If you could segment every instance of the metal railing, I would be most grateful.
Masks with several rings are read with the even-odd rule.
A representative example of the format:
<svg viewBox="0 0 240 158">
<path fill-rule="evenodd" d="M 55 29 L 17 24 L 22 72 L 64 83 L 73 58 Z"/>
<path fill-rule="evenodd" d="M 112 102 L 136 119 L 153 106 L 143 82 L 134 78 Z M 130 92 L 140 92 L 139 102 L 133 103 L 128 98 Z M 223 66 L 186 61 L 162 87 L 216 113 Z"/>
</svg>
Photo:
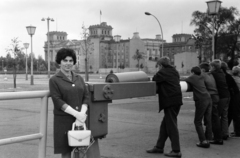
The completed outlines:
<svg viewBox="0 0 240 158">
<path fill-rule="evenodd" d="M 26 99 L 37 98 L 41 98 L 41 102 L 40 119 L 40 128 L 39 133 L 31 134 L 32 135 L 27 135 L 16 137 L 8 138 L 4 139 L 0 139 L 0 146 L 3 145 L 11 144 L 16 143 L 33 140 L 37 139 L 41 140 L 39 142 L 39 150 L 38 158 L 45 158 L 46 156 L 46 152 L 47 134 L 47 130 L 48 110 L 48 103 L 49 91 L 26 91 L 24 92 L 10 92 L 0 93 L 0 100 L 9 100 Z"/>
</svg>

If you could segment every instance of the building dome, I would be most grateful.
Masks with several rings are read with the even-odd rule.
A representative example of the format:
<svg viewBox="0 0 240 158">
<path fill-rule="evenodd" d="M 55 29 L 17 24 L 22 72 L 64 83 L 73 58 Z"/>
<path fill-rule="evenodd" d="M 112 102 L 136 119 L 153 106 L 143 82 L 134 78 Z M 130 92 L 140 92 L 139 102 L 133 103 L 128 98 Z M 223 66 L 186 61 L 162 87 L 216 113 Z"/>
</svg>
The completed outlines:
<svg viewBox="0 0 240 158">
<path fill-rule="evenodd" d="M 133 35 L 132 39 L 140 39 L 139 33 L 137 32 L 136 31 Z"/>
</svg>

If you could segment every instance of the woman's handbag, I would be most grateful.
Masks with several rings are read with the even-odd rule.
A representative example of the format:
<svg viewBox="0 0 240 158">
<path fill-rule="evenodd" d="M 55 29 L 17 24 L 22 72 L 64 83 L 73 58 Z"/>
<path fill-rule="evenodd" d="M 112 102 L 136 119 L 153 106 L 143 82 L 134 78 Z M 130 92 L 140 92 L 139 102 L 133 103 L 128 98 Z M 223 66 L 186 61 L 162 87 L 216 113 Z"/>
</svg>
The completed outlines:
<svg viewBox="0 0 240 158">
<path fill-rule="evenodd" d="M 76 123 L 74 122 L 72 126 L 72 130 L 70 131 L 68 131 L 68 142 L 69 146 L 76 147 L 85 146 L 89 146 L 90 142 L 91 135 L 91 131 L 86 129 L 86 124 L 84 123 L 83 127 L 85 128 L 82 130 L 74 130 Z"/>
</svg>

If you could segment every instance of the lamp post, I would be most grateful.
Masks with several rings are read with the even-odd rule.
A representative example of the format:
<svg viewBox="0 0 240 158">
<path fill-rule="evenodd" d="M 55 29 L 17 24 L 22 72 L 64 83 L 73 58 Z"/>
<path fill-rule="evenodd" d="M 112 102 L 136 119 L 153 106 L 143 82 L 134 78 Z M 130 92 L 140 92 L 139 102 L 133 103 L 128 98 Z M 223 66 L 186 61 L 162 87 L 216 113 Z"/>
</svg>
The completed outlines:
<svg viewBox="0 0 240 158">
<path fill-rule="evenodd" d="M 85 32 L 84 37 L 84 38 L 85 52 L 86 50 L 85 54 L 86 52 L 85 59 L 85 80 L 86 82 L 89 81 L 89 77 L 88 66 L 88 54 L 87 41 L 87 36 Z"/>
<path fill-rule="evenodd" d="M 161 25 L 159 21 L 155 16 L 148 12 L 144 12 L 146 13 L 144 14 L 149 16 L 150 15 L 154 17 L 158 22 L 159 24 L 162 37 L 162 57 L 163 55 L 163 33 Z M 161 59 L 161 53 L 159 54 L 160 56 Z M 160 52 L 160 49 L 159 50 Z"/>
<path fill-rule="evenodd" d="M 26 67 L 25 65 L 26 69 L 26 80 L 28 80 L 28 71 L 27 58 L 27 50 L 29 46 L 29 43 L 23 43 L 24 46 L 26 50 Z"/>
<path fill-rule="evenodd" d="M 38 59 L 37 61 L 37 73 L 38 71 Z"/>
<path fill-rule="evenodd" d="M 120 35 L 116 35 L 115 37 L 116 45 L 117 43 L 116 57 L 116 62 L 117 74 L 119 72 L 118 59 L 119 58 L 118 55 L 118 48 L 119 50 L 118 45 L 120 41 L 121 37 Z"/>
<path fill-rule="evenodd" d="M 3 63 L 3 59 L 2 62 L 2 71 L 4 71 L 3 66 L 4 66 Z"/>
<path fill-rule="evenodd" d="M 47 20 L 47 26 L 48 30 L 47 35 L 48 49 L 47 48 L 48 54 L 47 52 L 48 58 L 47 57 L 48 62 L 48 78 L 50 78 L 50 59 L 49 46 L 49 21 L 53 21 L 52 22 L 55 20 L 52 18 L 47 17 L 49 18 L 42 18 L 42 22 L 43 21 Z"/>
<path fill-rule="evenodd" d="M 216 56 L 215 49 L 215 15 L 217 15 L 222 2 L 217 0 L 212 0 L 214 1 L 210 1 L 206 2 L 208 7 L 208 14 L 213 16 L 213 22 L 212 37 L 212 50 L 213 54 L 212 56 L 212 60 L 214 60 Z"/>
<path fill-rule="evenodd" d="M 118 65 L 118 59 L 119 61 L 118 57 L 119 59 L 118 54 L 118 42 L 117 40 L 117 44 L 116 57 L 116 62 L 117 74 L 119 72 Z"/>
<path fill-rule="evenodd" d="M 34 85 L 34 81 L 33 83 L 34 80 L 33 75 L 33 58 L 32 43 L 32 37 L 35 33 L 36 27 L 32 26 L 27 26 L 26 28 L 28 32 L 29 36 L 30 34 L 31 40 L 31 85 Z"/>
</svg>

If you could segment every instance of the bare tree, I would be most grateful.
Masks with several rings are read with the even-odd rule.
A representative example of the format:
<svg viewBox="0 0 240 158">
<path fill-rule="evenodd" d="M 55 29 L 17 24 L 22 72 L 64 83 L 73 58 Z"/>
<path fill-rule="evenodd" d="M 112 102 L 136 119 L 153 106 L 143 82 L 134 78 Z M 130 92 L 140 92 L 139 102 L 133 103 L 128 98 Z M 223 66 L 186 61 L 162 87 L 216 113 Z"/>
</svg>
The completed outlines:
<svg viewBox="0 0 240 158">
<path fill-rule="evenodd" d="M 93 48 L 93 43 L 92 43 L 90 38 L 89 36 L 89 32 L 88 28 L 85 27 L 83 23 L 82 28 L 82 40 L 84 40 L 80 42 L 80 45 L 83 51 L 83 53 L 85 56 L 85 81 L 88 81 L 89 79 L 89 74 L 88 69 L 89 59 L 90 55 L 94 49 Z"/>
<path fill-rule="evenodd" d="M 13 69 L 13 71 L 14 69 L 13 74 L 14 88 L 16 88 L 16 82 L 17 72 L 16 74 L 19 65 L 18 60 L 19 60 L 18 55 L 21 54 L 21 53 L 23 49 L 23 48 L 19 46 L 19 42 L 21 42 L 17 39 L 19 38 L 13 38 L 11 41 L 11 43 L 9 47 L 9 48 L 6 49 L 6 52 L 14 55 Z"/>
</svg>

